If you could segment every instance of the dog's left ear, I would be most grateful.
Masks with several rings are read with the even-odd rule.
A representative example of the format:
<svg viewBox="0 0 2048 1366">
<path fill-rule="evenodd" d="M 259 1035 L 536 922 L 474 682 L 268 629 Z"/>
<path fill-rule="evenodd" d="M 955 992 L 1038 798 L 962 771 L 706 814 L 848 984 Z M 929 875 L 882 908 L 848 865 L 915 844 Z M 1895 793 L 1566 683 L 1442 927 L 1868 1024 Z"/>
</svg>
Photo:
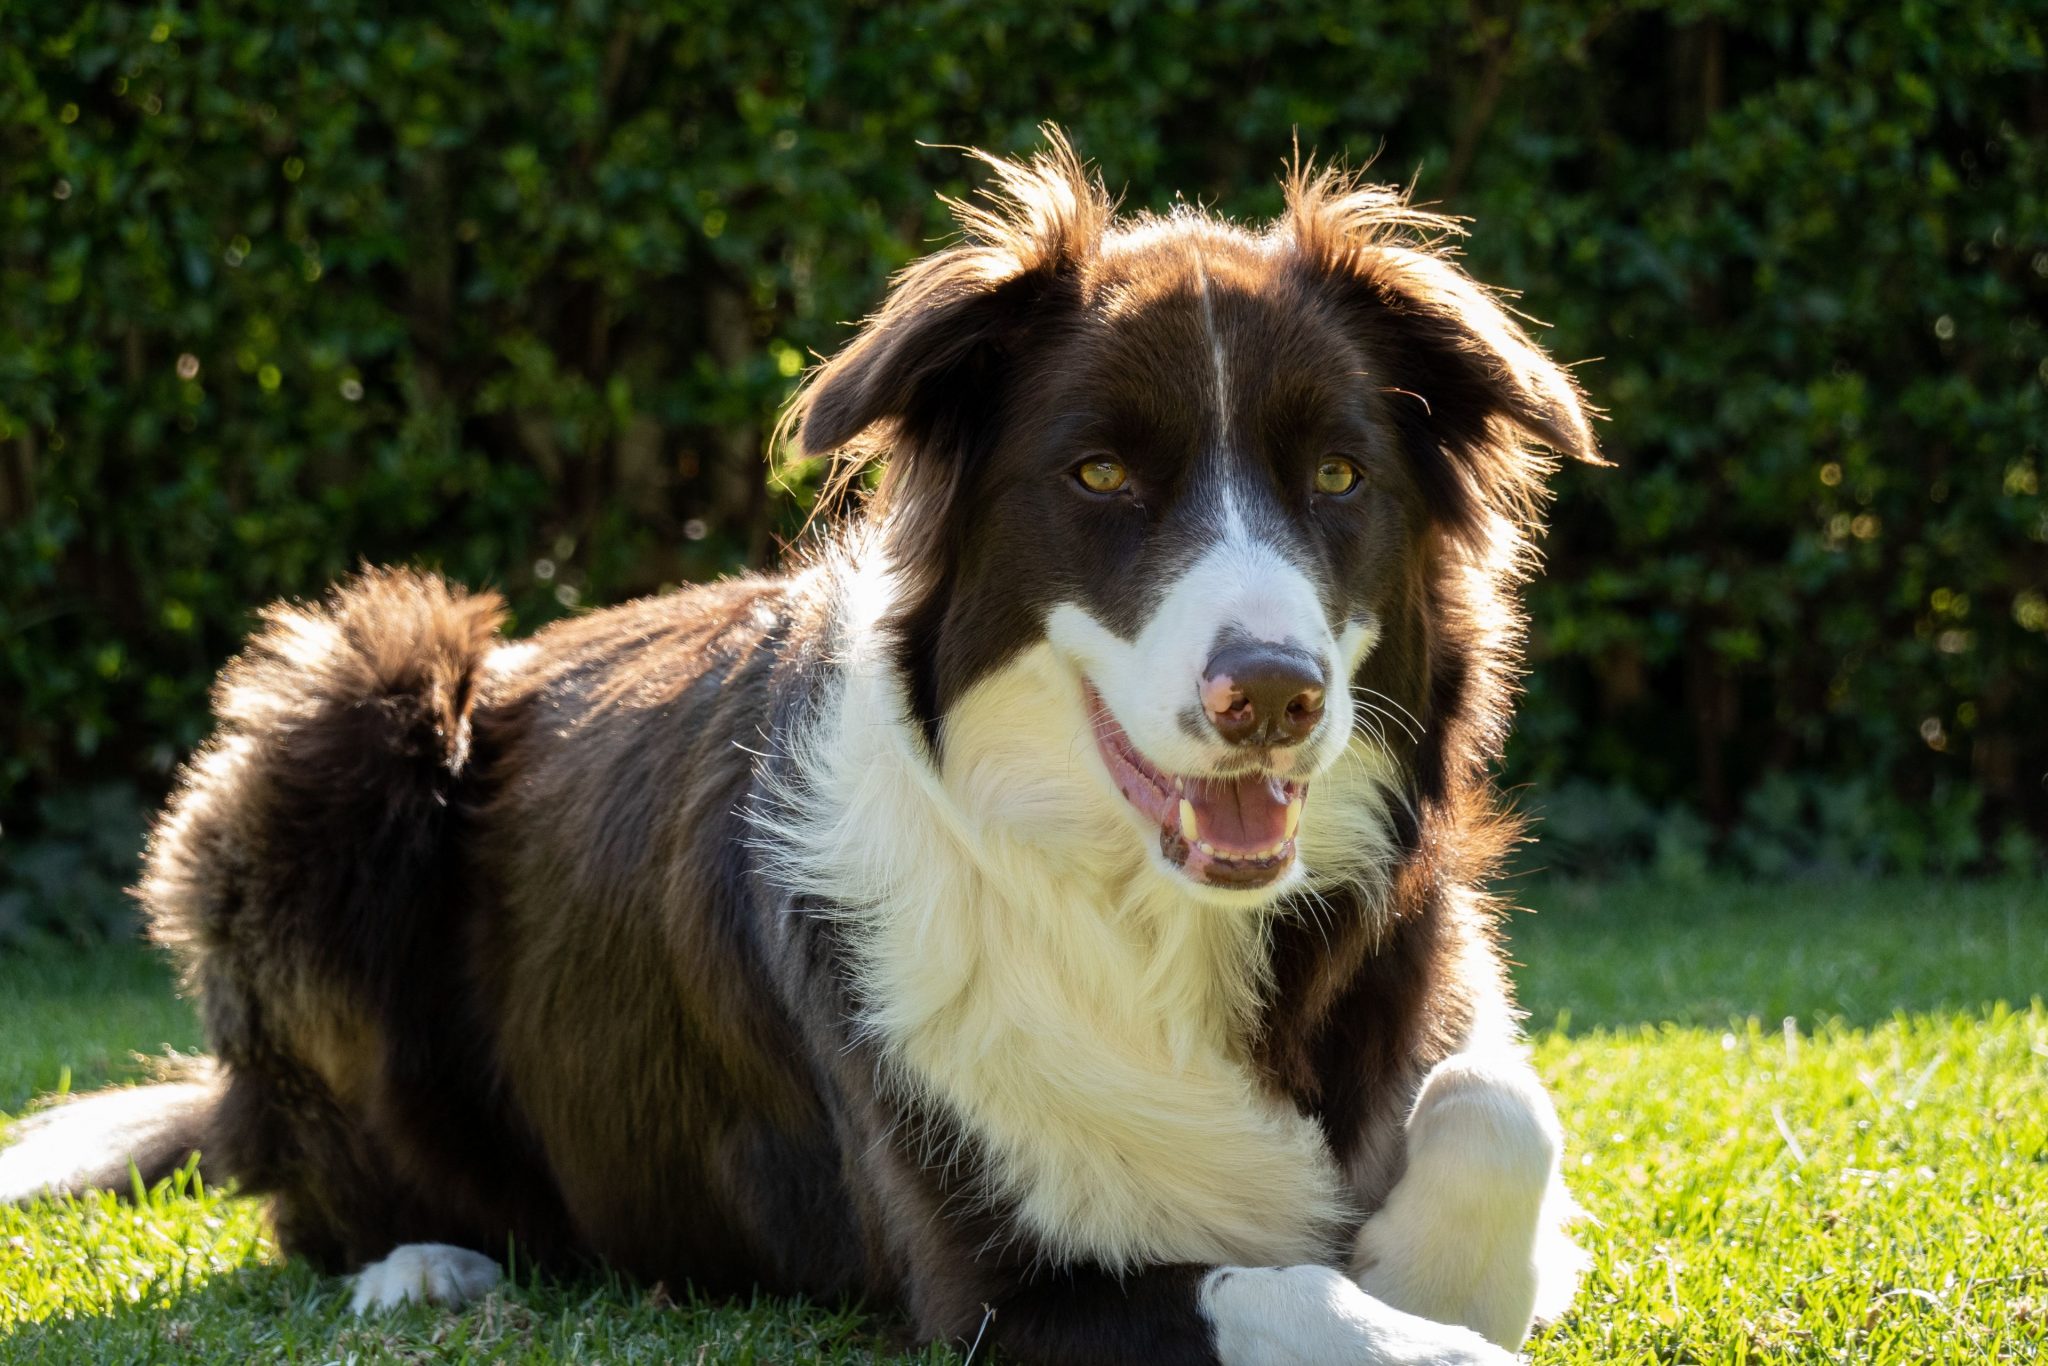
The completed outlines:
<svg viewBox="0 0 2048 1366">
<path fill-rule="evenodd" d="M 1481 533 L 1492 514 L 1526 525 L 1537 515 L 1553 462 L 1528 449 L 1530 440 L 1571 458 L 1603 465 L 1589 422 L 1590 409 L 1572 377 L 1542 352 L 1494 297 L 1427 243 L 1456 230 L 1453 221 L 1412 208 L 1397 189 L 1363 184 L 1339 172 L 1298 169 L 1288 182 L 1287 232 L 1304 265 L 1334 291 L 1418 459 L 1416 473 L 1429 506 L 1459 533 Z"/>
<path fill-rule="evenodd" d="M 870 456 L 887 458 L 878 496 L 885 510 L 914 505 L 931 514 L 910 519 L 934 525 L 965 479 L 969 463 L 994 434 L 986 428 L 999 404 L 1017 341 L 1033 320 L 1079 295 L 1083 273 L 1114 211 L 1107 194 L 1057 129 L 1047 126 L 1048 150 L 1022 164 L 976 152 L 995 177 L 977 203 L 950 202 L 966 240 L 914 263 L 897 276 L 881 309 L 867 320 L 856 338 L 811 375 L 783 421 L 805 455 L 842 457 L 828 494 L 840 493 Z"/>
</svg>

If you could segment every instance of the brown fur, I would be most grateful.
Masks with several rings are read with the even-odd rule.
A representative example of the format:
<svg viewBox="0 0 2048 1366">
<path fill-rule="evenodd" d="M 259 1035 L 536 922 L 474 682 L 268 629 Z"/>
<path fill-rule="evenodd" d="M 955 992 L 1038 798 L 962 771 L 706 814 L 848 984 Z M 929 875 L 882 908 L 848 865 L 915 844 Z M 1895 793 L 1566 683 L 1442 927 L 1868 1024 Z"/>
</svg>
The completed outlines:
<svg viewBox="0 0 2048 1366">
<path fill-rule="evenodd" d="M 1008 1350 L 1038 1360 L 1212 1360 L 1192 1299 L 1199 1267 L 1161 1267 L 1123 1278 L 1083 1264 L 1047 1267 L 992 1197 L 973 1134 L 884 1086 L 875 1044 L 848 1030 L 859 1005 L 838 922 L 781 883 L 753 849 L 749 815 L 827 689 L 843 646 L 826 567 L 736 580 L 566 620 L 496 657 L 499 603 L 405 571 L 370 571 L 314 607 L 275 608 L 215 694 L 221 731 L 190 765 L 152 840 L 141 896 L 200 1002 L 225 1089 L 202 1134 L 210 1164 L 270 1197 L 283 1247 L 341 1269 L 420 1239 L 501 1251 L 509 1237 L 546 1264 L 596 1258 L 636 1276 L 735 1292 L 752 1285 L 903 1306 L 921 1337 L 971 1338 L 990 1304 Z M 1246 1046 L 1268 1084 L 1317 1117 L 1370 1212 L 1401 1174 L 1401 1120 L 1429 1066 L 1453 1051 L 1478 1008 L 1507 1001 L 1484 883 L 1514 832 L 1486 778 L 1506 726 L 1522 626 L 1513 601 L 1548 466 L 1522 440 L 1595 459 L 1577 390 L 1437 247 L 1451 226 L 1339 175 L 1295 171 L 1285 216 L 1264 240 L 1202 218 L 1145 221 L 1119 237 L 1108 197 L 1063 146 L 1029 166 L 996 162 L 997 196 L 961 214 L 967 240 L 909 268 L 858 338 L 811 379 L 789 419 L 810 452 L 887 452 L 891 464 L 867 518 L 907 570 L 908 594 L 889 623 L 911 708 L 936 751 L 948 707 L 1038 630 L 1015 566 L 1043 562 L 1050 594 L 1121 572 L 1036 537 L 1069 534 L 1061 513 L 991 530 L 1061 415 L 1043 396 L 1100 382 L 1145 409 L 1150 374 L 1118 357 L 1176 354 L 1177 336 L 1133 322 L 1126 352 L 1079 322 L 1115 299 L 1172 298 L 1196 243 L 1247 330 L 1269 316 L 1301 320 L 1383 379 L 1350 419 L 1385 438 L 1369 454 L 1390 518 L 1358 551 L 1358 583 L 1388 626 L 1361 679 L 1415 716 L 1419 737 L 1389 737 L 1408 774 L 1399 859 L 1385 906 L 1363 887 L 1274 920 L 1271 990 Z M 1241 339 L 1314 403 L 1318 343 L 1292 351 L 1251 330 Z"/>
</svg>

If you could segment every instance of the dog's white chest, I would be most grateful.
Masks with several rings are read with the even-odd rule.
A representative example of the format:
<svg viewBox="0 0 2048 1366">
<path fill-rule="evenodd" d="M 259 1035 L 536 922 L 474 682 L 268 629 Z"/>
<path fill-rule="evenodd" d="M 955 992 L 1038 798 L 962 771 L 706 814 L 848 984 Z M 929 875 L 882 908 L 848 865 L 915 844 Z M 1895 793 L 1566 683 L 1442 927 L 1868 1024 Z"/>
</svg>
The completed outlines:
<svg viewBox="0 0 2048 1366">
<path fill-rule="evenodd" d="M 1133 923 L 1144 907 L 1103 908 L 1062 901 L 1055 888 L 1007 889 L 955 868 L 964 885 L 879 909 L 869 920 L 864 969 L 874 1026 L 908 1083 L 957 1118 L 990 1158 L 998 1186 L 1032 1236 L 1059 1254 L 1120 1266 L 1158 1260 L 1282 1264 L 1325 1258 L 1347 1207 L 1341 1180 L 1317 1124 L 1262 1086 L 1236 1044 L 1239 984 L 1222 974 L 1247 971 L 1260 926 L 1211 916 L 1172 925 Z"/>
<path fill-rule="evenodd" d="M 1087 730 L 1060 707 L 1042 647 L 978 687 L 948 718 L 945 779 L 933 771 L 901 717 L 898 687 L 887 670 L 849 665 L 846 687 L 799 757 L 810 785 L 791 804 L 798 817 L 761 826 L 786 878 L 843 909 L 867 1034 L 881 1044 L 893 1080 L 956 1120 L 988 1160 L 995 1188 L 1026 1234 L 1052 1256 L 1122 1267 L 1160 1260 L 1281 1264 L 1332 1257 L 1351 1202 L 1318 1125 L 1260 1083 L 1243 1045 L 1264 987 L 1265 910 L 1197 905 L 1146 865 L 1111 793 L 1082 766 Z"/>
</svg>

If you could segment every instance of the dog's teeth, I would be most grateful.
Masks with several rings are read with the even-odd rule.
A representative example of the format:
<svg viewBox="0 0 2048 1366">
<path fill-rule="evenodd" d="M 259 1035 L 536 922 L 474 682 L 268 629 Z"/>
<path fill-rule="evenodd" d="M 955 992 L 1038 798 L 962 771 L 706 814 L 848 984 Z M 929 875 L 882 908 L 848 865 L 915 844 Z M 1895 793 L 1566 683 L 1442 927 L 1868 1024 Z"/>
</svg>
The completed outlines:
<svg viewBox="0 0 2048 1366">
<path fill-rule="evenodd" d="M 1217 850 L 1207 842 L 1198 839 L 1194 841 L 1197 848 L 1202 852 L 1213 857 L 1217 855 Z"/>
<path fill-rule="evenodd" d="M 1288 802 L 1285 818 L 1283 842 L 1293 839 L 1299 827 L 1303 804 L 1298 796 Z"/>
<path fill-rule="evenodd" d="M 1178 814 L 1181 833 L 1190 843 L 1199 843 L 1199 827 L 1194 806 L 1191 801 L 1184 797 L 1179 801 Z"/>
</svg>

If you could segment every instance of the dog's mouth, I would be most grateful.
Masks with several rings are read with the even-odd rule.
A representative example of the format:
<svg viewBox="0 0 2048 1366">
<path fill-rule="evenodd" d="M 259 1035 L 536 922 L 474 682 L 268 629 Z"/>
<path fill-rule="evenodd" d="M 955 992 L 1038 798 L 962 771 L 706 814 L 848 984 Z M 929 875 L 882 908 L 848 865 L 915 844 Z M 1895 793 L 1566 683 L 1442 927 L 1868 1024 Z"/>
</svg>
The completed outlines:
<svg viewBox="0 0 2048 1366">
<path fill-rule="evenodd" d="M 1292 865 L 1307 786 L 1260 770 L 1235 776 L 1177 777 L 1163 772 L 1143 757 L 1091 685 L 1086 690 L 1098 747 L 1116 787 L 1140 814 L 1159 827 L 1161 855 L 1195 882 L 1220 888 L 1255 889 L 1276 883 Z"/>
</svg>

